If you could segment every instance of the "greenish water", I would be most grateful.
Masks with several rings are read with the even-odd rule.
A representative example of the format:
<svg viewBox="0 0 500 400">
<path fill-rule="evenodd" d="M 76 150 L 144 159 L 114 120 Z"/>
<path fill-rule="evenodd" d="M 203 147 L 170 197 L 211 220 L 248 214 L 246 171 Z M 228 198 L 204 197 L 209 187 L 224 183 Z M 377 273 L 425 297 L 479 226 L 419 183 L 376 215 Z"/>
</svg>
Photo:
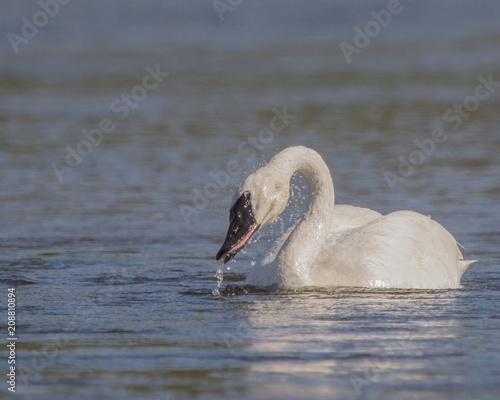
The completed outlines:
<svg viewBox="0 0 500 400">
<path fill-rule="evenodd" d="M 22 34 L 24 18 L 31 22 L 41 6 L 33 2 L 16 2 L 3 7 L 0 76 L 0 279 L 6 300 L 8 287 L 16 287 L 17 375 L 16 396 L 31 399 L 305 399 L 497 399 L 500 394 L 499 311 L 499 210 L 500 97 L 499 6 L 495 1 L 464 2 L 401 2 L 400 12 L 347 61 L 340 43 L 355 45 L 356 27 L 364 28 L 389 3 L 346 1 L 242 2 L 220 18 L 212 2 L 168 2 L 126 3 L 114 1 L 68 2 L 32 37 L 13 47 L 8 33 Z M 227 230 L 227 216 L 234 187 L 248 174 L 282 148 L 299 143 L 318 150 L 332 170 L 337 202 L 368 207 L 385 213 L 404 208 L 431 215 L 454 234 L 468 258 L 480 260 L 464 274 L 462 289 L 439 291 L 383 291 L 334 288 L 212 297 L 218 263 L 213 259 Z M 298 181 L 288 214 L 268 229 L 224 271 L 223 286 L 242 283 L 253 262 L 300 213 L 305 195 Z M 7 372 L 7 351 L 4 346 L 1 362 Z M 281 115 L 281 130 L 270 122 Z M 0 390 L 0 397 L 9 395 L 6 382 Z"/>
</svg>

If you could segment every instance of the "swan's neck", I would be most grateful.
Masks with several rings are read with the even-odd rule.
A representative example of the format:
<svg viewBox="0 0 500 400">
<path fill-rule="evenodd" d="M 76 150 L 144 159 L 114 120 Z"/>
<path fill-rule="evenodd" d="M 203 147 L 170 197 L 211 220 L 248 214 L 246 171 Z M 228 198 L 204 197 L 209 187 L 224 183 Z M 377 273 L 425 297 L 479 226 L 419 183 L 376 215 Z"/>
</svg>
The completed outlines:
<svg viewBox="0 0 500 400">
<path fill-rule="evenodd" d="M 303 148 L 302 153 L 299 157 L 290 158 L 286 161 L 288 181 L 297 172 L 303 175 L 308 185 L 309 195 L 309 206 L 307 211 L 286 241 L 277 257 L 279 282 L 288 287 L 310 285 L 309 271 L 312 264 L 323 247 L 331 228 L 333 211 L 335 199 L 333 182 L 328 168 L 324 161 L 316 152 Z"/>
</svg>

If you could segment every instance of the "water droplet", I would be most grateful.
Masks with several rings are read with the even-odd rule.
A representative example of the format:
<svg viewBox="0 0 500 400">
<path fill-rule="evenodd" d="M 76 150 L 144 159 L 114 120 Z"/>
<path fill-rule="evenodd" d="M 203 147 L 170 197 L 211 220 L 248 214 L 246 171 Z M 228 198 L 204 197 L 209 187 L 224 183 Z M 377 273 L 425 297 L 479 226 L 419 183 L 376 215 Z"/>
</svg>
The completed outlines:
<svg viewBox="0 0 500 400">
<path fill-rule="evenodd" d="M 219 265 L 214 275 L 217 279 L 217 284 L 216 288 L 212 289 L 212 295 L 215 296 L 220 296 L 220 290 L 219 290 L 222 284 L 223 280 L 223 271 L 221 267 L 221 265 Z"/>
</svg>

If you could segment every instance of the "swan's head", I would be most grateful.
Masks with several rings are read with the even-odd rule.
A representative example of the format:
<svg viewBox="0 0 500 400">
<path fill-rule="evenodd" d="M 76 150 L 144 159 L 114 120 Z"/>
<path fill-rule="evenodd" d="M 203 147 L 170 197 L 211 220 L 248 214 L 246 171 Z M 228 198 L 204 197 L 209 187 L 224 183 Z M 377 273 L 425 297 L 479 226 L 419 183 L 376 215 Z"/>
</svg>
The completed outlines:
<svg viewBox="0 0 500 400">
<path fill-rule="evenodd" d="M 290 195 L 289 190 L 289 185 L 276 178 L 277 171 L 271 171 L 265 167 L 248 177 L 240 188 L 235 194 L 233 198 L 233 205 L 230 211 L 230 223 L 226 238 L 221 248 L 216 256 L 217 260 L 223 259 L 224 264 L 232 258 L 242 249 L 252 236 L 260 227 L 272 222 L 283 212 L 286 207 Z"/>
</svg>

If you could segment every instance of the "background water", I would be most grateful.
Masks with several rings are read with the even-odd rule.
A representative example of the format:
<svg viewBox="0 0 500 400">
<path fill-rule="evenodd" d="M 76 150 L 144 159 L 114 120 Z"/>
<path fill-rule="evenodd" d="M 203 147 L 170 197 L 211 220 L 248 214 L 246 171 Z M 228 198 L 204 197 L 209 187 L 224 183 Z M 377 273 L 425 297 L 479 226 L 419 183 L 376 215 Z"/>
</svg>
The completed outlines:
<svg viewBox="0 0 500 400">
<path fill-rule="evenodd" d="M 354 45 L 355 27 L 364 28 L 388 3 L 384 1 L 242 1 L 219 17 L 212 1 L 183 2 L 75 1 L 51 9 L 55 17 L 45 18 L 38 2 L 14 1 L 2 3 L 0 46 L 0 264 L 5 310 L 8 286 L 17 288 L 17 396 L 32 399 L 256 399 L 416 399 L 497 399 L 500 395 L 500 343 L 499 214 L 500 92 L 496 85 L 480 92 L 485 99 L 473 100 L 480 76 L 500 82 L 500 4 L 496 1 L 402 2 L 386 28 L 374 25 L 370 42 L 347 61 L 339 45 L 344 42 Z M 338 202 L 369 207 L 385 213 L 404 208 L 428 214 L 448 228 L 465 248 L 466 258 L 480 260 L 464 274 L 462 289 L 438 291 L 388 291 L 335 289 L 253 293 L 229 297 L 211 297 L 217 263 L 213 258 L 225 235 L 232 191 L 247 174 L 284 147 L 300 143 L 318 150 L 332 170 Z M 224 271 L 224 285 L 241 283 L 255 258 L 301 211 L 304 201 L 303 183 L 298 181 L 288 215 L 267 230 Z M 85 147 L 82 131 L 95 129 L 107 117 L 115 127 L 98 146 Z M 435 127 L 444 129 L 447 138 L 419 158 L 415 140 L 428 142 Z M 399 174 L 400 157 L 420 163 L 390 188 L 383 173 Z M 281 132 L 263 131 L 276 113 L 274 109 L 294 115 Z M 140 89 L 149 67 L 169 74 L 151 91 Z M 41 27 L 13 47 L 10 41 L 33 17 Z M 87 154 L 76 167 L 64 169 L 67 146 Z M 465 101 L 474 110 L 447 122 L 442 114 Z M 125 93 L 138 99 L 125 108 L 120 98 Z M 235 172 L 228 185 L 224 171 L 228 161 Z M 2 346 L 2 369 L 7 371 L 7 350 Z M 54 161 L 62 174 L 60 182 L 53 169 Z M 5 336 L 7 316 L 4 311 L 1 324 Z M 9 395 L 4 382 L 0 397 Z"/>
</svg>

